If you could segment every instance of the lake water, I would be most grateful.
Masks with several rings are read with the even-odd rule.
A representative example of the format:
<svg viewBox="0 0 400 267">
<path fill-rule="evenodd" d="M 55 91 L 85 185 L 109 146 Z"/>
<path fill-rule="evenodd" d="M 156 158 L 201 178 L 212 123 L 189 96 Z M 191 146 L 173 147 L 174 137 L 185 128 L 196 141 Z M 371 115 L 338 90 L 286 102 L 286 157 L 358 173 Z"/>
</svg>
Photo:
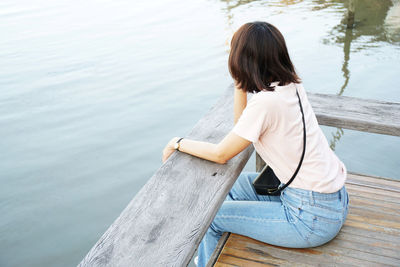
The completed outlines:
<svg viewBox="0 0 400 267">
<path fill-rule="evenodd" d="M 275 24 L 285 36 L 291 56 L 307 91 L 400 102 L 400 1 L 378 0 L 355 0 L 355 27 L 346 30 L 348 1 L 298 0 L 238 1 L 196 0 L 186 1 L 170 0 L 136 1 L 128 0 L 57 0 L 2 0 L 0 7 L 0 266 L 76 266 L 79 262 L 145 183 L 161 165 L 161 151 L 171 137 L 186 135 L 232 82 L 227 67 L 229 42 L 234 30 L 247 21 L 264 20 Z M 327 139 L 350 171 L 400 179 L 400 138 L 326 127 L 322 127 Z M 255 165 L 253 157 L 244 169 L 254 171 Z"/>
</svg>

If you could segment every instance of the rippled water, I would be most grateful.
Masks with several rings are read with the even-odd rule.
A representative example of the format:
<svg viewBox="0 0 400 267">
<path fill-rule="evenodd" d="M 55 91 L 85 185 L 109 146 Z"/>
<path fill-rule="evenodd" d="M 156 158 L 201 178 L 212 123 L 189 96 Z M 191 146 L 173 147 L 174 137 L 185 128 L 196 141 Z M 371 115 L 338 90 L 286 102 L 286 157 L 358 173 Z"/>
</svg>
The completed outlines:
<svg viewBox="0 0 400 267">
<path fill-rule="evenodd" d="M 347 30 L 347 1 L 299 0 L 273 1 L 161 0 L 145 1 L 65 0 L 51 1 L 3 0 L 0 4 L 0 240 L 0 266 L 72 266 L 77 264 L 138 191 L 161 165 L 161 150 L 172 136 L 184 136 L 206 112 L 232 81 L 227 70 L 227 58 L 230 38 L 238 27 L 248 21 L 265 20 L 275 24 L 285 35 L 291 55 L 308 91 L 400 102 L 399 86 L 400 80 L 400 2 L 385 0 L 351 1 L 355 2 L 355 27 Z M 400 179 L 400 138 L 371 134 L 328 127 L 322 127 L 331 145 L 350 171 Z M 245 168 L 253 171 L 255 163 L 253 158 Z"/>
</svg>

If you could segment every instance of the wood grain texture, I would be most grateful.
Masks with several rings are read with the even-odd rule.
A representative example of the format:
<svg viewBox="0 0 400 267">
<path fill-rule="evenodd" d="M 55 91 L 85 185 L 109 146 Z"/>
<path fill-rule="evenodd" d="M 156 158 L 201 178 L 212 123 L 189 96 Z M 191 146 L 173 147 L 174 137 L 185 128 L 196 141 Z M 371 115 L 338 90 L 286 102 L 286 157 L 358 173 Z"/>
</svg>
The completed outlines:
<svg viewBox="0 0 400 267">
<path fill-rule="evenodd" d="M 186 266 L 190 261 L 201 240 L 230 189 L 253 152 L 254 148 L 250 146 L 225 164 L 218 164 L 179 152 L 175 152 L 170 157 L 149 180 L 128 205 L 81 262 L 78 266 Z M 217 143 L 233 128 L 233 87 L 230 86 L 211 110 L 198 122 L 186 137 L 192 139 Z"/>
<path fill-rule="evenodd" d="M 350 97 L 333 95 L 311 93 L 307 93 L 308 99 L 312 106 L 320 125 L 324 125 L 374 133 L 390 135 L 396 136 L 400 136 L 400 103 L 397 103 Z"/>
<path fill-rule="evenodd" d="M 337 236 L 331 241 L 319 247 L 300 249 L 285 248 L 271 245 L 246 237 L 235 234 L 230 235 L 215 266 L 254 266 L 270 265 L 279 266 L 400 266 L 400 210 L 391 209 L 391 205 L 384 206 L 380 203 L 389 203 L 386 195 L 382 193 L 385 189 L 396 188 L 400 187 L 400 181 L 392 180 L 383 180 L 376 177 L 354 174 L 350 174 L 350 183 L 358 182 L 356 186 L 346 186 L 349 194 L 349 212 L 346 222 Z M 399 193 L 388 191 L 393 196 L 388 200 L 398 199 Z M 360 191 L 365 192 L 363 197 L 354 196 L 355 192 L 358 196 Z M 374 190 L 379 191 L 379 194 L 374 194 Z M 365 191 L 358 189 L 365 187 Z"/>
</svg>

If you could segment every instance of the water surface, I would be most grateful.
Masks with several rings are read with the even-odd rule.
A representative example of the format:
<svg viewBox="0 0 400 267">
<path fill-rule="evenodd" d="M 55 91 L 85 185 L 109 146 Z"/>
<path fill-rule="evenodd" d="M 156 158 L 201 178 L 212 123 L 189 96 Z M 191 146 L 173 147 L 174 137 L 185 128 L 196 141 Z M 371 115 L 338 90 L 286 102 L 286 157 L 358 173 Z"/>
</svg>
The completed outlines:
<svg viewBox="0 0 400 267">
<path fill-rule="evenodd" d="M 173 0 L 134 1 L 120 0 L 108 1 L 92 0 L 88 1 L 68 0 L 51 1 L 3 0 L 0 4 L 0 161 L 0 266 L 74 266 L 78 263 L 144 184 L 161 165 L 161 151 L 172 136 L 184 136 L 215 102 L 232 81 L 227 70 L 227 60 L 230 38 L 238 27 L 248 21 L 265 20 L 275 24 L 284 34 L 294 63 L 308 91 L 400 102 L 399 86 L 400 34 L 399 1 L 377 0 L 355 1 L 355 26 L 351 29 L 347 28 L 348 1 L 228 1 L 206 0 L 183 1 Z M 328 141 L 350 171 L 400 179 L 400 138 L 364 133 L 323 126 Z M 254 158 L 245 168 L 254 171 Z"/>
</svg>

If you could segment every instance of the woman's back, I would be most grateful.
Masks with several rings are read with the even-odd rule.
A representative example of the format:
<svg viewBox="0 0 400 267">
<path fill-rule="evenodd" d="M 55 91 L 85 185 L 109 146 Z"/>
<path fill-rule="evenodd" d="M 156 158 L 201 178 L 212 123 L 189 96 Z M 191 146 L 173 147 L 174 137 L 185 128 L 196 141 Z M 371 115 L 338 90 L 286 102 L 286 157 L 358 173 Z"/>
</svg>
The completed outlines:
<svg viewBox="0 0 400 267">
<path fill-rule="evenodd" d="M 291 83 L 285 86 L 277 86 L 277 82 L 270 85 L 275 86 L 275 91 L 261 91 L 253 95 L 232 131 L 242 137 L 253 142 L 254 147 L 261 157 L 274 171 L 281 181 L 285 183 L 290 179 L 299 163 L 303 147 L 303 130 L 302 117 L 296 91 L 296 86 L 299 93 L 304 112 L 306 127 L 306 150 L 303 162 L 299 172 L 290 187 L 305 189 L 323 193 L 337 192 L 344 184 L 347 174 L 345 166 L 330 148 L 328 143 L 317 121 L 302 84 Z"/>
</svg>

